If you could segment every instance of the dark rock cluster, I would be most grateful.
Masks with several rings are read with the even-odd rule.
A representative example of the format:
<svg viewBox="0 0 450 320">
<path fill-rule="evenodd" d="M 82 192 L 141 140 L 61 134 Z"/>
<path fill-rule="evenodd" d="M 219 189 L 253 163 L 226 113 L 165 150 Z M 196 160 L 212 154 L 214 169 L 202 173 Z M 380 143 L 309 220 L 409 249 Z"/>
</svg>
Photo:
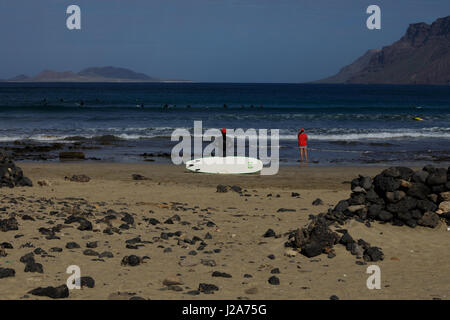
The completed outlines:
<svg viewBox="0 0 450 320">
<path fill-rule="evenodd" d="M 25 265 L 24 273 L 25 272 L 30 272 L 43 273 L 43 268 L 42 264 L 36 262 L 34 258 L 34 254 L 35 253 L 31 252 L 25 255 L 20 258 L 20 262 L 24 263 Z"/>
<path fill-rule="evenodd" d="M 79 175 L 72 175 L 72 177 L 65 177 L 65 180 L 68 180 L 74 182 L 89 182 L 91 180 L 90 177 L 87 176 L 83 174 Z"/>
<path fill-rule="evenodd" d="M 377 247 L 373 247 L 368 243 L 362 239 L 355 241 L 346 229 L 340 229 L 335 232 L 330 227 L 334 222 L 327 219 L 323 213 L 312 217 L 312 221 L 306 226 L 290 233 L 289 237 L 289 241 L 285 243 L 285 247 L 292 247 L 301 251 L 299 252 L 309 258 L 317 256 L 323 253 L 328 254 L 329 259 L 335 257 L 334 246 L 338 244 L 345 246 L 347 250 L 358 259 L 364 259 L 364 261 L 378 261 L 384 259 L 384 255 L 381 249 Z"/>
<path fill-rule="evenodd" d="M 342 224 L 351 217 L 361 222 L 370 222 L 375 220 L 383 222 L 388 222 L 398 226 L 406 225 L 413 228 L 419 225 L 434 228 L 440 224 L 440 217 L 436 212 L 441 205 L 447 192 L 450 191 L 450 168 L 436 168 L 432 166 L 426 166 L 421 170 L 415 171 L 405 167 L 393 167 L 386 169 L 373 178 L 361 176 L 351 181 L 352 194 L 349 199 L 340 201 L 336 206 L 325 215 L 326 219 Z"/>
<path fill-rule="evenodd" d="M 63 222 L 66 224 L 79 223 L 79 225 L 77 229 L 81 231 L 90 231 L 93 229 L 92 224 L 90 221 L 85 218 L 79 216 L 71 215 Z"/>
<path fill-rule="evenodd" d="M 10 277 L 14 277 L 15 275 L 15 270 L 10 268 L 1 268 L 0 266 L 0 279 Z"/>
<path fill-rule="evenodd" d="M 18 224 L 17 220 L 13 217 L 5 219 L 0 219 L 0 231 L 4 232 L 18 230 Z"/>
<path fill-rule="evenodd" d="M 149 180 L 148 178 L 142 175 L 138 174 L 132 174 L 132 179 L 135 180 Z"/>
<path fill-rule="evenodd" d="M 16 239 L 22 238 L 17 245 L 0 239 L 0 262 L 6 261 L 19 260 L 19 265 L 12 268 L 0 267 L 0 285 L 36 276 L 47 279 L 45 284 L 26 292 L 25 298 L 45 297 L 54 299 L 69 298 L 71 290 L 66 285 L 62 286 L 60 272 L 54 275 L 48 273 L 48 264 L 70 255 L 94 262 L 108 263 L 107 259 L 121 256 L 112 266 L 118 270 L 118 277 L 125 276 L 130 272 L 144 268 L 151 258 L 143 254 L 145 247 L 152 251 L 157 250 L 169 255 L 177 247 L 185 253 L 179 257 L 178 265 L 189 270 L 196 266 L 212 268 L 219 268 L 217 261 L 213 257 L 220 254 L 226 248 L 212 239 L 214 232 L 206 228 L 216 228 L 217 224 L 213 221 L 214 208 L 207 207 L 203 208 L 197 205 L 190 206 L 186 203 L 174 202 L 160 204 L 162 214 L 157 216 L 153 210 L 149 210 L 150 216 L 109 209 L 106 202 L 89 202 L 83 198 L 69 197 L 58 199 L 51 199 L 6 195 L 0 199 L 0 234 Z M 210 280 L 191 288 L 183 286 L 183 281 L 177 276 L 163 282 L 165 289 L 190 295 L 210 294 L 217 293 L 219 286 L 208 281 L 224 281 L 231 280 L 237 276 L 225 270 L 212 269 L 208 274 Z M 95 288 L 96 282 L 93 277 L 83 276 L 72 283 L 81 285 L 82 289 Z M 137 297 L 135 293 L 112 293 L 110 298 Z M 13 232 L 23 228 L 22 224 L 29 224 L 22 235 Z M 17 250 L 28 248 L 16 259 Z M 150 237 L 148 230 L 161 232 Z M 229 188 L 230 192 L 239 192 L 237 187 Z M 199 218 L 194 220 L 192 213 L 198 214 Z M 119 243 L 127 253 L 116 247 Z M 55 282 L 46 282 L 55 276 Z M 225 268 L 225 264 L 221 263 L 220 268 Z M 15 212 L 8 212 L 12 207 Z M 141 234 L 145 234 L 148 238 L 144 238 Z M 35 241 L 39 241 L 40 248 Z M 135 249 L 135 254 L 130 253 Z M 116 236 L 123 234 L 120 238 Z"/>
<path fill-rule="evenodd" d="M 241 187 L 236 185 L 230 186 L 221 185 L 217 185 L 216 190 L 219 193 L 225 193 L 229 191 L 229 190 L 233 191 L 237 193 L 241 193 L 243 191 Z"/>
<path fill-rule="evenodd" d="M 136 266 L 142 263 L 143 259 L 135 255 L 129 255 L 131 256 L 126 256 L 122 258 L 121 265 L 127 266 L 125 265 L 132 266 Z"/>
<path fill-rule="evenodd" d="M 216 285 L 212 284 L 200 283 L 199 286 L 198 291 L 203 293 L 206 294 L 212 294 L 215 292 L 213 291 L 218 291 L 219 289 Z"/>
<path fill-rule="evenodd" d="M 24 176 L 21 168 L 17 167 L 11 159 L 4 154 L 0 153 L 0 187 L 8 187 L 12 188 L 18 186 L 32 186 L 32 181 L 28 178 Z"/>
<path fill-rule="evenodd" d="M 305 227 L 301 229 L 297 229 L 293 234 L 293 239 L 292 246 L 296 248 L 300 249 L 302 254 L 308 257 L 313 257 L 321 254 L 321 253 L 332 249 L 334 245 L 338 242 L 339 238 L 338 234 L 332 231 L 329 227 L 330 223 L 324 219 L 321 214 L 313 219 L 311 223 Z"/>
<path fill-rule="evenodd" d="M 69 290 L 68 288 L 65 284 L 58 287 L 51 287 L 53 286 L 45 287 L 39 287 L 28 292 L 30 293 L 30 294 L 38 296 L 45 296 L 54 299 L 66 298 L 69 297 Z"/>
<path fill-rule="evenodd" d="M 372 246 L 362 239 L 354 240 L 346 229 L 331 230 L 330 225 L 343 225 L 348 219 L 354 219 L 370 227 L 371 222 L 391 223 L 397 226 L 407 226 L 414 228 L 418 225 L 425 227 L 436 228 L 442 220 L 447 219 L 448 224 L 450 220 L 449 208 L 450 202 L 450 168 L 436 168 L 432 166 L 426 166 L 421 170 L 415 171 L 405 167 L 393 167 L 386 169 L 373 178 L 361 176 L 351 181 L 351 195 L 349 199 L 340 201 L 335 207 L 327 212 L 311 217 L 312 221 L 308 225 L 289 234 L 289 241 L 285 243 L 285 247 L 292 247 L 298 249 L 304 256 L 313 257 L 327 252 L 329 259 L 335 256 L 333 248 L 336 244 L 344 245 L 351 254 L 366 261 L 378 261 L 384 259 L 384 254 L 380 248 Z M 269 229 L 264 236 L 268 237 L 275 236 Z"/>
<path fill-rule="evenodd" d="M 95 286 L 95 281 L 92 277 L 88 276 L 84 276 L 80 278 L 80 283 L 82 288 L 83 287 L 94 288 Z"/>
</svg>

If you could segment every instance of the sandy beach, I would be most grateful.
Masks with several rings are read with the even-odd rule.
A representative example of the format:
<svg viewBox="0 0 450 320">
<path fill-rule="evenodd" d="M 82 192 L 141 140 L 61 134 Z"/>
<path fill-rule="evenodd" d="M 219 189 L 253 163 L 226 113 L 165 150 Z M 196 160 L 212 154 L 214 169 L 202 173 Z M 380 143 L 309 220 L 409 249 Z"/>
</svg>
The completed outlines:
<svg viewBox="0 0 450 320">
<path fill-rule="evenodd" d="M 0 257 L 0 268 L 13 268 L 16 276 L 1 279 L 0 299 L 42 299 L 27 292 L 37 287 L 65 285 L 68 276 L 65 269 L 71 265 L 79 265 L 82 277 L 89 276 L 95 280 L 95 288 L 71 289 L 69 299 L 129 299 L 133 297 L 152 299 L 328 299 L 333 295 L 343 299 L 449 299 L 450 286 L 448 238 L 450 234 L 444 224 L 435 229 L 399 227 L 373 222 L 370 227 L 351 219 L 344 227 L 356 239 L 360 237 L 383 250 L 384 260 L 365 265 L 355 264 L 355 258 L 342 246 L 335 246 L 336 256 L 331 259 L 324 255 L 308 258 L 300 254 L 289 256 L 285 243 L 288 239 L 288 233 L 307 224 L 309 215 L 325 212 L 350 195 L 350 181 L 360 174 L 374 176 L 384 168 L 377 167 L 282 167 L 276 176 L 222 176 L 190 173 L 180 166 L 156 164 L 16 163 L 33 182 L 33 187 L 1 188 L 0 220 L 15 215 L 19 224 L 18 229 L 1 233 L 1 241 L 10 243 L 14 249 L 4 249 L 8 256 Z M 369 275 L 365 271 L 370 264 L 377 264 L 381 270 L 381 290 L 369 290 L 365 284 Z M 20 257 L 39 248 L 34 260 L 43 265 L 43 273 L 25 272 Z M 92 223 L 92 230 L 78 230 L 78 223 L 64 223 L 70 215 L 82 216 Z M 240 186 L 243 192 L 216 192 L 217 185 Z M 200 283 L 216 285 L 218 289 L 211 294 L 197 292 Z M 132 255 L 143 258 L 137 266 L 123 265 L 122 259 Z M 83 174 L 89 177 L 90 182 L 75 182 L 64 178 Z M 268 229 L 273 229 L 277 236 L 267 238 L 263 236 Z M 279 278 L 279 285 L 272 285 L 267 281 L 272 276 Z M 132 174 L 142 175 L 148 180 L 133 180 Z M 48 237 L 48 229 L 56 227 L 55 237 Z M 318 197 L 324 202 L 320 205 L 311 205 Z"/>
</svg>

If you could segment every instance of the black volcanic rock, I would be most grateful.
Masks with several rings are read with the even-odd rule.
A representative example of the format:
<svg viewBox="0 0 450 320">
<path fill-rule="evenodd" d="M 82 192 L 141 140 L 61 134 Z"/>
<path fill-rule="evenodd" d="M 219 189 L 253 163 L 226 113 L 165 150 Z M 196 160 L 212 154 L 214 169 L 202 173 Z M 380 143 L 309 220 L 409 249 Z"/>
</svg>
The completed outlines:
<svg viewBox="0 0 450 320">
<path fill-rule="evenodd" d="M 393 225 L 400 226 L 406 225 L 413 228 L 419 225 L 434 228 L 439 224 L 439 218 L 436 213 L 441 202 L 445 201 L 444 196 L 450 189 L 450 176 L 447 168 L 438 168 L 428 165 L 421 170 L 415 172 L 409 168 L 399 167 L 388 168 L 373 178 L 373 184 L 366 193 L 365 199 L 359 199 L 360 186 L 362 177 L 352 180 L 352 192 L 350 199 L 340 201 L 334 209 L 325 214 L 325 219 L 343 224 L 347 220 L 353 218 L 358 221 L 369 223 L 374 220 L 385 222 L 392 222 Z M 347 207 L 347 203 L 352 205 Z"/>
<path fill-rule="evenodd" d="M 347 209 L 349 207 L 349 203 L 345 200 L 341 200 L 341 202 L 340 200 L 336 206 L 335 205 L 334 211 L 340 213 Z"/>
<path fill-rule="evenodd" d="M 1 278 L 14 277 L 15 275 L 15 270 L 10 268 L 0 268 L 0 280 Z"/>
<path fill-rule="evenodd" d="M 92 223 L 86 219 L 85 218 L 73 215 L 71 215 L 63 222 L 66 224 L 71 224 L 78 221 L 79 225 L 77 229 L 81 231 L 88 231 L 92 230 Z"/>
<path fill-rule="evenodd" d="M 200 283 L 198 289 L 198 291 L 206 294 L 212 294 L 215 292 L 213 291 L 218 291 L 219 289 L 216 285 L 212 284 Z"/>
<path fill-rule="evenodd" d="M 142 259 L 135 255 L 129 255 L 131 256 L 127 256 L 123 257 L 121 264 L 123 265 L 136 266 L 140 264 L 142 260 Z"/>
<path fill-rule="evenodd" d="M 217 185 L 216 190 L 216 192 L 220 193 L 224 193 L 228 192 L 228 187 L 224 185 Z"/>
<path fill-rule="evenodd" d="M 274 276 L 270 277 L 268 280 L 269 284 L 274 285 L 279 285 L 280 283 L 280 281 L 278 277 Z"/>
<path fill-rule="evenodd" d="M 425 214 L 418 220 L 418 224 L 425 227 L 429 227 L 434 228 L 438 226 L 440 221 L 439 217 L 436 213 L 432 212 L 425 212 Z"/>
<path fill-rule="evenodd" d="M 320 198 L 318 198 L 312 202 L 312 205 L 317 206 L 325 204 L 323 202 Z"/>
<path fill-rule="evenodd" d="M 9 187 L 11 188 L 19 186 L 32 186 L 32 181 L 28 178 L 24 176 L 21 168 L 17 167 L 11 159 L 0 151 L 0 187 Z"/>
<path fill-rule="evenodd" d="M 65 298 L 69 297 L 69 290 L 68 288 L 65 284 L 58 287 L 51 287 L 51 286 L 43 288 L 44 287 L 39 287 L 28 292 L 31 294 L 38 296 L 46 296 L 54 299 Z"/>
<path fill-rule="evenodd" d="M 303 228 L 296 230 L 293 235 L 292 247 L 301 249 L 302 254 L 308 257 L 313 257 L 319 255 L 326 250 L 331 248 L 339 241 L 339 236 L 329 228 L 329 224 L 323 215 L 319 215 L 313 219 L 310 224 Z"/>
<path fill-rule="evenodd" d="M 432 186 L 441 185 L 446 183 L 447 181 L 447 173 L 445 169 L 443 168 L 441 168 L 437 170 L 429 175 L 426 181 L 427 185 L 431 187 Z"/>
<path fill-rule="evenodd" d="M 276 237 L 276 234 L 273 229 L 268 229 L 263 236 L 264 237 L 268 238 L 269 237 Z"/>
<path fill-rule="evenodd" d="M 212 273 L 212 277 L 217 277 L 230 278 L 233 276 L 229 274 L 224 272 L 215 271 Z"/>
<path fill-rule="evenodd" d="M 420 199 L 426 199 L 426 196 L 431 193 L 431 190 L 425 184 L 421 183 L 412 183 L 411 187 L 408 189 L 407 194 L 409 196 L 411 196 Z"/>
<path fill-rule="evenodd" d="M 374 178 L 374 182 L 375 190 L 382 192 L 392 192 L 398 189 L 400 185 L 400 182 L 394 178 L 390 176 L 386 176 L 382 174 L 379 175 Z"/>
<path fill-rule="evenodd" d="M 450 16 L 438 19 L 430 25 L 423 23 L 411 24 L 407 30 L 405 35 L 398 41 L 389 46 L 384 47 L 380 50 L 371 50 L 351 64 L 345 67 L 336 75 L 319 81 L 323 83 L 399 84 L 422 84 L 445 85 L 450 84 Z"/>
<path fill-rule="evenodd" d="M 394 167 L 386 169 L 372 179 L 360 176 L 352 180 L 351 185 L 352 192 L 349 199 L 339 201 L 335 208 L 315 216 L 310 214 L 311 223 L 301 228 L 290 232 L 285 247 L 296 249 L 307 257 L 314 257 L 324 253 L 331 257 L 335 256 L 333 246 L 338 243 L 345 246 L 346 250 L 360 258 L 364 257 L 364 261 L 376 261 L 383 260 L 384 256 L 382 250 L 377 247 L 372 247 L 360 238 L 357 243 L 346 230 L 339 227 L 352 219 L 370 228 L 372 222 L 376 220 L 383 224 L 390 223 L 395 226 L 406 226 L 413 228 L 420 226 L 432 228 L 438 227 L 443 219 L 447 220 L 450 225 L 449 213 L 441 212 L 450 196 L 450 170 L 446 168 L 437 168 L 429 165 L 415 172 L 411 169 L 403 167 Z M 331 226 L 340 228 L 332 231 Z M 340 238 L 337 233 L 341 233 Z"/>
<path fill-rule="evenodd" d="M 66 248 L 69 249 L 73 249 L 80 248 L 80 245 L 75 242 L 69 242 L 66 244 Z"/>
<path fill-rule="evenodd" d="M 312 243 L 307 243 L 302 247 L 301 252 L 304 255 L 309 258 L 314 257 L 319 255 L 323 252 L 323 248 L 322 247 L 319 243 L 315 242 L 310 242 Z"/>
<path fill-rule="evenodd" d="M 412 177 L 412 181 L 420 183 L 425 183 L 429 175 L 430 174 L 426 171 L 424 170 L 420 170 L 416 172 L 415 172 L 413 176 Z"/>
<path fill-rule="evenodd" d="M 380 248 L 376 247 L 368 247 L 364 252 L 364 260 L 367 261 L 371 261 L 375 262 L 377 261 L 384 260 L 384 255 Z"/>
<path fill-rule="evenodd" d="M 380 221 L 391 221 L 393 217 L 393 213 L 392 215 L 390 212 L 383 210 L 381 210 L 377 217 Z"/>
<path fill-rule="evenodd" d="M 13 218 L 4 219 L 0 220 L 0 231 L 7 232 L 7 231 L 18 230 L 18 224 L 17 220 L 13 217 Z"/>
<path fill-rule="evenodd" d="M 84 276 L 80 278 L 80 283 L 82 288 L 83 287 L 94 288 L 95 284 L 95 280 L 92 277 L 88 276 Z"/>
<path fill-rule="evenodd" d="M 347 246 L 349 244 L 351 244 L 355 242 L 351 236 L 348 232 L 345 232 L 339 241 L 339 243 L 344 244 L 342 245 Z"/>
<path fill-rule="evenodd" d="M 43 273 L 43 268 L 42 264 L 34 262 L 34 258 L 33 258 L 26 262 L 24 272 L 41 273 Z"/>
</svg>

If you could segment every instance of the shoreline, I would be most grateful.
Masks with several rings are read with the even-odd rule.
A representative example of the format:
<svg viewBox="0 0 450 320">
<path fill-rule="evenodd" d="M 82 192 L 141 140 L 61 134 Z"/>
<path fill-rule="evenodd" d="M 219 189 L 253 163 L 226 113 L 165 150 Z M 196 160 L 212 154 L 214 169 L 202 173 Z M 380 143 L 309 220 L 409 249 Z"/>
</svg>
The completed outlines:
<svg viewBox="0 0 450 320">
<path fill-rule="evenodd" d="M 170 164 L 171 152 L 178 142 L 171 141 L 166 137 L 148 139 L 130 140 L 123 139 L 118 135 L 107 134 L 89 138 L 85 138 L 81 136 L 72 136 L 73 140 L 39 142 L 31 140 L 0 141 L 0 148 L 4 149 L 7 154 L 16 161 L 56 162 L 60 161 L 62 153 L 69 154 L 77 154 L 72 158 L 64 156 L 67 160 L 74 161 L 82 159 L 91 163 L 91 161 L 105 163 L 146 163 L 150 162 Z M 440 144 L 436 141 L 426 143 L 427 150 L 414 150 L 416 145 L 424 145 L 424 142 L 403 141 L 404 146 L 386 142 L 382 143 L 369 142 L 333 141 L 325 142 L 321 140 L 312 143 L 308 150 L 309 166 L 328 167 L 340 166 L 351 167 L 411 166 L 416 167 L 432 164 L 438 166 L 450 166 L 450 153 L 447 149 L 444 141 Z M 285 140 L 280 140 L 280 146 L 278 153 L 280 167 L 300 165 L 298 148 L 295 141 Z M 202 142 L 202 148 L 207 148 L 207 142 Z M 245 154 L 250 153 L 246 146 Z"/>
<path fill-rule="evenodd" d="M 140 174 L 153 180 L 170 183 L 214 187 L 220 184 L 245 184 L 251 187 L 269 188 L 274 186 L 285 189 L 294 188 L 305 190 L 321 188 L 336 189 L 348 189 L 348 183 L 359 174 L 373 176 L 388 166 L 310 166 L 290 165 L 280 166 L 279 172 L 272 176 L 263 176 L 259 174 L 237 175 L 220 175 L 190 172 L 182 165 L 155 163 L 95 162 L 37 162 L 15 162 L 33 179 L 37 179 L 39 174 L 45 174 L 52 178 L 58 178 L 71 174 L 83 174 L 104 180 L 121 180 L 126 181 L 131 180 L 131 174 Z M 306 174 L 307 180 L 301 180 Z M 105 176 L 105 170 L 110 174 Z M 348 179 L 341 180 L 347 175 Z M 411 167 L 415 169 L 420 167 Z"/>
</svg>

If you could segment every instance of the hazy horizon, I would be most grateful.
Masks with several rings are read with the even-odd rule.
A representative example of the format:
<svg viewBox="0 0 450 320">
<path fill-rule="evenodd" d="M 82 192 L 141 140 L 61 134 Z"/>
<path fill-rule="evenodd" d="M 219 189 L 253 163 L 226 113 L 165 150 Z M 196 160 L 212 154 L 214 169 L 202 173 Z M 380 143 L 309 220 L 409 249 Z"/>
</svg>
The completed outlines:
<svg viewBox="0 0 450 320">
<path fill-rule="evenodd" d="M 450 2 L 441 0 L 415 0 L 383 1 L 349 0 L 344 3 L 328 0 L 282 0 L 275 2 L 268 0 L 244 0 L 224 1 L 193 0 L 189 1 L 137 0 L 89 1 L 43 0 L 38 2 L 20 0 L 0 4 L 0 34 L 5 44 L 0 52 L 1 64 L 0 79 L 6 79 L 22 74 L 33 76 L 44 70 L 69 71 L 77 72 L 85 68 L 95 66 L 112 66 L 125 68 L 157 78 L 204 82 L 301 83 L 317 80 L 334 74 L 370 49 L 379 49 L 400 39 L 410 24 L 420 22 L 430 23 L 450 12 Z M 382 30 L 368 30 L 365 25 L 367 17 L 366 8 L 372 4 L 380 5 L 382 12 Z M 66 8 L 73 3 L 81 7 L 81 30 L 67 30 L 66 25 Z"/>
</svg>

